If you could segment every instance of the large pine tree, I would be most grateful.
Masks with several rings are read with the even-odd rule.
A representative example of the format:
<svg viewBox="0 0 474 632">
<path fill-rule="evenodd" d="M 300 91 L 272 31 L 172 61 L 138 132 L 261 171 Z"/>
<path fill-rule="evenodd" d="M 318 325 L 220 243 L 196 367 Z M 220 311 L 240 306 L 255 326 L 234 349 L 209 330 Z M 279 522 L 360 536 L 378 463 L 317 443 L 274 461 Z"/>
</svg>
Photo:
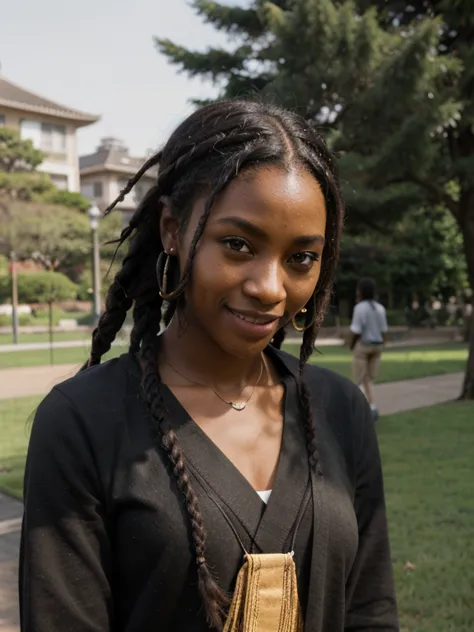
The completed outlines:
<svg viewBox="0 0 474 632">
<path fill-rule="evenodd" d="M 474 12 L 462 0 L 424 1 L 382 0 L 374 3 L 369 1 L 293 0 L 270 2 L 255 0 L 251 8 L 231 7 L 207 0 L 196 0 L 193 4 L 198 13 L 217 28 L 230 34 L 233 47 L 197 53 L 177 46 L 167 40 L 157 39 L 158 49 L 188 74 L 210 77 L 220 87 L 222 96 L 248 95 L 255 93 L 301 111 L 306 117 L 322 127 L 333 148 L 339 152 L 342 178 L 349 207 L 349 224 L 356 233 L 358 227 L 387 228 L 397 222 L 402 215 L 420 204 L 443 205 L 454 216 L 462 235 L 470 285 L 474 291 L 474 50 L 469 44 L 474 34 Z M 474 324 L 471 328 L 470 351 L 462 397 L 474 399 Z"/>
</svg>

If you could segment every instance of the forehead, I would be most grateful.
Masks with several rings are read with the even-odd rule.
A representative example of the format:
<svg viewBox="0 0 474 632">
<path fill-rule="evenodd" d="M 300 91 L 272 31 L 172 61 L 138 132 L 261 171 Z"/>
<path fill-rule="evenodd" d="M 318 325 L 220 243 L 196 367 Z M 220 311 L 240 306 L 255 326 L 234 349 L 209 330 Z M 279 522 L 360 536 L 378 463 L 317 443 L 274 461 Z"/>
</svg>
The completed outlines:
<svg viewBox="0 0 474 632">
<path fill-rule="evenodd" d="M 238 216 L 264 229 L 269 236 L 287 237 L 292 239 L 300 235 L 318 232 L 324 236 L 326 221 L 326 209 L 325 200 L 319 184 L 311 173 L 302 168 L 295 168 L 287 170 L 277 167 L 263 167 L 245 173 L 231 182 L 221 195 L 217 198 L 208 221 L 210 226 L 228 216 Z"/>
</svg>

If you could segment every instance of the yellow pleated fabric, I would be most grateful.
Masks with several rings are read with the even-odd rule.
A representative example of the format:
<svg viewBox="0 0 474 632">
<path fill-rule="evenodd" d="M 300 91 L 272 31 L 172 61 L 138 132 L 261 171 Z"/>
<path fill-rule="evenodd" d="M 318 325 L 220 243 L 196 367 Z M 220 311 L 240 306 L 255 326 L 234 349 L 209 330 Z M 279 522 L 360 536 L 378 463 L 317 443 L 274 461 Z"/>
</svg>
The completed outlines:
<svg viewBox="0 0 474 632">
<path fill-rule="evenodd" d="M 245 563 L 238 575 L 233 599 L 223 632 L 303 632 L 303 623 L 298 599 L 296 569 L 292 554 L 287 554 L 247 554 Z"/>
</svg>

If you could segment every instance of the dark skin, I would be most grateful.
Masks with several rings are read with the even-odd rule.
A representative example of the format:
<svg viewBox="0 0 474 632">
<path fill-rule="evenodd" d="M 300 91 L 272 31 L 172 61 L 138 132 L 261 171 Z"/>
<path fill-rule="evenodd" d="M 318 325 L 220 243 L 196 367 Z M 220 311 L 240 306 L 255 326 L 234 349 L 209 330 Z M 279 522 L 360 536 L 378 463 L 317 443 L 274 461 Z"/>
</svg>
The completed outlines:
<svg viewBox="0 0 474 632">
<path fill-rule="evenodd" d="M 256 490 L 271 490 L 280 451 L 283 423 L 281 407 L 283 390 L 276 372 L 262 353 L 280 326 L 299 312 L 312 296 L 320 274 L 326 224 L 325 200 L 316 178 L 299 166 L 286 171 L 277 167 L 261 167 L 234 180 L 216 200 L 194 259 L 192 277 L 185 291 L 184 329 L 176 317 L 163 335 L 159 366 L 161 377 L 194 420 Z M 165 251 L 179 257 L 181 271 L 187 261 L 190 245 L 205 203 L 204 197 L 194 204 L 189 223 L 183 232 L 165 204 L 161 221 L 161 233 Z M 210 387 L 230 401 L 250 401 L 244 411 L 237 411 L 217 397 Z M 252 395 L 252 390 L 262 370 L 261 379 Z"/>
</svg>

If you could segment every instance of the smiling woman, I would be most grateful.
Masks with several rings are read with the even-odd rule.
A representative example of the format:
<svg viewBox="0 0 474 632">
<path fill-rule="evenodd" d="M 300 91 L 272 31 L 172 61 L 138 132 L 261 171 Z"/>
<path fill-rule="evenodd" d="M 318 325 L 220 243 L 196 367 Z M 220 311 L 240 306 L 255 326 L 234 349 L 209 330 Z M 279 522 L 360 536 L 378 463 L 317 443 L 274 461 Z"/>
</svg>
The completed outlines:
<svg viewBox="0 0 474 632">
<path fill-rule="evenodd" d="M 25 482 L 25 516 L 22 538 L 20 584 L 22 629 L 28 632 L 81 631 L 223 631 L 340 632 L 351 630 L 398 630 L 377 443 L 367 402 L 356 387 L 331 372 L 306 366 L 330 295 L 340 243 L 343 208 L 333 157 L 308 123 L 293 113 L 246 101 L 222 101 L 198 110 L 177 129 L 162 151 L 151 158 L 121 192 L 120 201 L 148 169 L 159 164 L 158 178 L 121 235 L 120 243 L 130 238 L 130 248 L 107 296 L 106 309 L 94 333 L 90 359 L 80 374 L 55 388 L 40 405 L 33 425 Z M 134 323 L 128 354 L 99 366 L 132 306 Z M 280 351 L 286 325 L 302 312 L 305 331 L 299 361 Z"/>
</svg>

